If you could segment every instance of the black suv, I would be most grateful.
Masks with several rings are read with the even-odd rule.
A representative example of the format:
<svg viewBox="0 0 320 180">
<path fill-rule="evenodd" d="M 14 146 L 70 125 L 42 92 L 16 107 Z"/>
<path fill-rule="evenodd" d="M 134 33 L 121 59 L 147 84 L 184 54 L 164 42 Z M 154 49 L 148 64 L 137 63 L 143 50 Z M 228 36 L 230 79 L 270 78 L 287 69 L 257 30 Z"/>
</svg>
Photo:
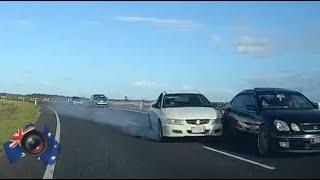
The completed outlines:
<svg viewBox="0 0 320 180">
<path fill-rule="evenodd" d="M 262 156 L 274 151 L 301 152 L 320 152 L 320 112 L 318 104 L 312 102 L 302 94 L 298 92 L 285 89 L 273 88 L 254 88 L 256 89 L 245 90 L 236 95 L 229 104 L 225 107 L 224 112 L 225 132 L 227 136 L 234 135 L 240 132 L 251 133 L 257 135 L 257 143 L 258 151 Z"/>
</svg>

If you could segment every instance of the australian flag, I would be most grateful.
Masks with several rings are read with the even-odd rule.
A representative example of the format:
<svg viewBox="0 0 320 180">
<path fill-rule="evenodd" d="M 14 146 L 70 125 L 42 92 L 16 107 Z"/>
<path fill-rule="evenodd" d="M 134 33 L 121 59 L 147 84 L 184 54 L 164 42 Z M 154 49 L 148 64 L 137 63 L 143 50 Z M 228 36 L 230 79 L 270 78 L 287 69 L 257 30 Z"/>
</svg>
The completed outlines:
<svg viewBox="0 0 320 180">
<path fill-rule="evenodd" d="M 55 139 L 47 126 L 46 124 L 43 133 L 44 136 L 47 142 L 47 146 L 48 144 L 46 151 L 39 157 L 43 164 L 46 165 L 51 165 L 55 163 L 58 155 L 61 151 L 59 144 Z"/>
<path fill-rule="evenodd" d="M 26 155 L 23 151 L 23 150 L 20 143 L 22 139 L 25 134 L 35 129 L 35 127 L 30 125 L 26 127 L 24 131 L 22 128 L 19 128 L 17 133 L 14 134 L 12 138 L 8 141 L 4 143 L 3 148 L 8 159 L 10 163 L 13 163 L 19 160 Z M 45 138 L 47 142 L 47 146 L 46 151 L 37 159 L 41 160 L 44 165 L 50 165 L 55 163 L 58 155 L 60 151 L 60 147 L 59 144 L 54 138 L 47 125 L 45 125 L 43 133 L 44 137 Z"/>
<path fill-rule="evenodd" d="M 19 128 L 17 133 L 14 134 L 10 140 L 4 143 L 3 148 L 5 152 L 10 163 L 14 163 L 16 161 L 20 159 L 26 155 L 23 151 L 20 144 L 22 139 L 25 134 L 33 130 L 34 130 L 34 126 L 29 126 L 24 130 L 21 128 Z"/>
</svg>

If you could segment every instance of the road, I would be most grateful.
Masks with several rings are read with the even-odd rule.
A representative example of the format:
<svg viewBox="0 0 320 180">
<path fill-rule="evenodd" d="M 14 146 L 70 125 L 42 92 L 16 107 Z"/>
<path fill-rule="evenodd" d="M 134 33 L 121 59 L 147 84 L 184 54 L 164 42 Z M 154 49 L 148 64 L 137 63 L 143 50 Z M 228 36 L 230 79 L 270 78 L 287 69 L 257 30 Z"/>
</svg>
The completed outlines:
<svg viewBox="0 0 320 180">
<path fill-rule="evenodd" d="M 57 103 L 47 104 L 54 109 L 60 117 L 61 127 L 60 141 L 62 150 L 55 167 L 53 178 L 186 178 L 190 179 L 203 178 L 320 178 L 320 173 L 318 165 L 320 160 L 320 154 L 297 154 L 281 153 L 268 157 L 261 157 L 257 155 L 253 136 L 252 141 L 239 137 L 231 141 L 227 141 L 220 137 L 212 138 L 174 138 L 162 143 L 157 142 L 155 133 L 150 129 L 146 113 L 108 108 L 93 108 Z M 46 168 L 38 160 L 27 157 L 14 164 L 9 164 L 5 158 L 1 156 L 0 163 L 0 178 L 43 178 Z M 51 129 L 56 130 L 56 118 L 53 111 L 43 105 L 37 125 L 40 129 L 44 123 L 48 123 Z"/>
</svg>

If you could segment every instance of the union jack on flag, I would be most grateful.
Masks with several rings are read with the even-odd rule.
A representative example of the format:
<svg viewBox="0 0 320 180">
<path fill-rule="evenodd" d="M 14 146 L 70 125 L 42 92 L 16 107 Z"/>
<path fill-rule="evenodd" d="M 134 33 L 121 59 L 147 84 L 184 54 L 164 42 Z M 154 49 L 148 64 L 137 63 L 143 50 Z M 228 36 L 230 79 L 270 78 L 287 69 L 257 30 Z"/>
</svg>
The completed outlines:
<svg viewBox="0 0 320 180">
<path fill-rule="evenodd" d="M 15 148 L 17 145 L 21 146 L 21 141 L 24 135 L 31 131 L 35 129 L 35 127 L 34 126 L 31 126 L 27 127 L 24 131 L 23 128 L 18 128 L 18 132 L 14 134 L 10 141 L 11 143 L 9 145 L 10 148 Z"/>
</svg>

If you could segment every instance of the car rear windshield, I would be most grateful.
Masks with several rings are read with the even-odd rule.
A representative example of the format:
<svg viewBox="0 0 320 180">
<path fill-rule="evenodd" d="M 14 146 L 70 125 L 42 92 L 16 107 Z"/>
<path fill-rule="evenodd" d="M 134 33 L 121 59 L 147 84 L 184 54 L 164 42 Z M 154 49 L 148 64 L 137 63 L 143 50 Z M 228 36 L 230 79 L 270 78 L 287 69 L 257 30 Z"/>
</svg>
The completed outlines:
<svg viewBox="0 0 320 180">
<path fill-rule="evenodd" d="M 178 107 L 212 107 L 211 104 L 206 97 L 200 94 L 168 94 L 164 96 L 164 101 L 163 108 Z"/>
<path fill-rule="evenodd" d="M 292 92 L 265 92 L 258 94 L 258 103 L 262 110 L 263 109 L 311 109 L 314 107 L 313 106 L 307 98 L 302 95 L 298 93 Z"/>
<path fill-rule="evenodd" d="M 93 98 L 95 100 L 102 100 L 106 101 L 107 99 L 105 95 L 94 95 Z"/>
</svg>

